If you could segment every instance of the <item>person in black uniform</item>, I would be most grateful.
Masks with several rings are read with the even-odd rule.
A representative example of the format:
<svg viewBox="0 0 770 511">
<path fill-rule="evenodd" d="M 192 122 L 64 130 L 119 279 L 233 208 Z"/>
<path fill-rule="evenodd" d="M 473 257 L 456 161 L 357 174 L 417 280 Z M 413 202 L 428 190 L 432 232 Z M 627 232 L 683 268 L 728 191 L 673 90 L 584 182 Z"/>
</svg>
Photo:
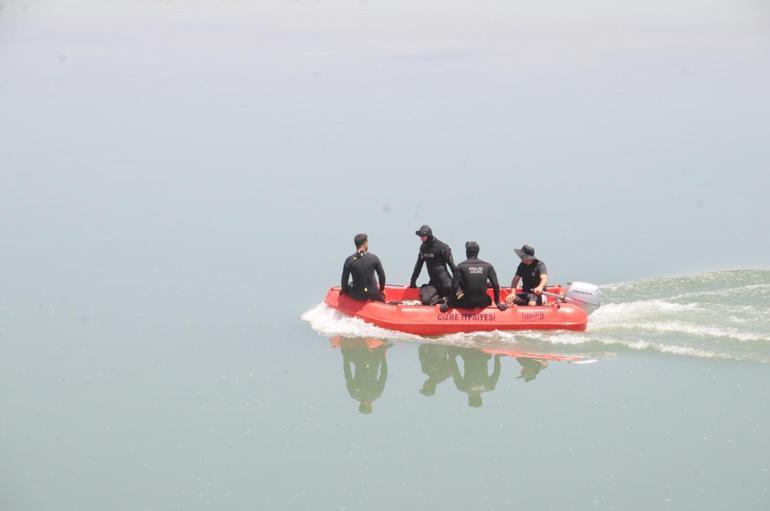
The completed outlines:
<svg viewBox="0 0 770 511">
<path fill-rule="evenodd" d="M 455 358 L 452 359 L 452 370 L 453 380 L 458 390 L 468 394 L 468 405 L 472 407 L 481 407 L 483 403 L 481 393 L 494 391 L 500 377 L 501 369 L 500 355 L 494 355 L 492 374 L 489 373 L 488 362 L 493 357 L 489 354 L 470 348 L 457 348 L 463 360 L 463 373 L 461 373 Z"/>
<path fill-rule="evenodd" d="M 449 347 L 435 344 L 421 344 L 418 349 L 418 353 L 422 372 L 428 376 L 419 392 L 424 396 L 429 397 L 435 394 L 437 385 L 448 379 L 452 375 L 453 361 L 454 356 Z"/>
<path fill-rule="evenodd" d="M 513 293 L 506 298 L 507 304 L 527 305 L 531 306 L 538 305 L 542 305 L 543 298 L 542 293 L 545 289 L 548 279 L 546 265 L 535 257 L 535 249 L 528 245 L 523 245 L 521 249 L 515 249 L 516 254 L 520 257 L 521 261 L 517 269 L 511 284 L 512 289 L 516 288 L 520 280 L 522 281 L 522 293 L 515 295 Z"/>
<path fill-rule="evenodd" d="M 392 343 L 385 341 L 373 346 L 368 345 L 370 340 L 364 340 L 360 338 L 352 338 L 348 339 L 341 339 L 340 346 L 343 357 L 343 370 L 347 389 L 351 398 L 359 402 L 359 413 L 368 414 L 373 411 L 373 402 L 381 396 L 384 390 L 388 375 L 388 370 L 386 358 L 386 352 Z"/>
<path fill-rule="evenodd" d="M 368 299 L 380 301 L 384 301 L 384 292 L 386 280 L 384 271 L 378 257 L 368 252 L 368 238 L 366 234 L 358 234 L 353 238 L 356 246 L 356 253 L 347 258 L 344 264 L 341 281 L 341 294 L 347 294 L 355 300 L 364 301 Z M 374 275 L 376 271 L 379 286 L 375 283 Z M 349 283 L 349 279 L 352 274 L 352 285 Z"/>
<path fill-rule="evenodd" d="M 417 288 L 417 279 L 424 263 L 427 267 L 429 278 L 428 286 L 423 286 L 420 293 L 423 304 L 435 304 L 442 298 L 452 295 L 452 276 L 458 271 L 453 260 L 450 247 L 434 237 L 431 228 L 427 225 L 423 225 L 414 233 L 421 238 L 422 243 L 410 282 L 410 288 Z M 453 274 L 448 272 L 447 265 Z"/>
<path fill-rule="evenodd" d="M 494 266 L 478 258 L 480 247 L 475 241 L 470 241 L 465 244 L 467 259 L 458 265 L 452 282 L 453 294 L 448 303 L 442 304 L 441 308 L 442 312 L 446 312 L 450 305 L 454 307 L 467 308 L 488 307 L 492 302 L 487 292 L 488 282 L 493 289 L 494 302 L 500 311 L 507 310 L 507 305 L 500 302 L 500 288 Z"/>
</svg>

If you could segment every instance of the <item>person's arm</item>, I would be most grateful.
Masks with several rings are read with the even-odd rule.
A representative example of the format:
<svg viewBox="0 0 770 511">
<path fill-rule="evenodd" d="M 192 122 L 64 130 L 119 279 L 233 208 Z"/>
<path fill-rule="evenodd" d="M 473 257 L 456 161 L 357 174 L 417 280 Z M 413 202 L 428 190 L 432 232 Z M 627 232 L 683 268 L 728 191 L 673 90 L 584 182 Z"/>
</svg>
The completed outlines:
<svg viewBox="0 0 770 511">
<path fill-rule="evenodd" d="M 350 274 L 350 270 L 348 260 L 346 260 L 344 264 L 343 269 L 341 280 L 341 289 L 340 294 L 347 294 L 349 285 L 348 284 Z"/>
<path fill-rule="evenodd" d="M 494 267 L 490 267 L 488 278 L 492 285 L 493 289 L 493 294 L 495 306 L 500 304 L 500 288 L 497 276 Z"/>
<path fill-rule="evenodd" d="M 513 278 L 511 285 L 511 290 L 510 294 L 506 298 L 506 304 L 511 305 L 515 302 L 516 295 L 515 291 L 521 277 L 517 274 Z"/>
<path fill-rule="evenodd" d="M 501 364 L 500 360 L 501 356 L 499 355 L 495 355 L 494 358 L 493 368 L 493 372 L 490 381 L 490 386 L 489 390 L 494 390 L 499 379 L 501 372 Z"/>
<path fill-rule="evenodd" d="M 380 363 L 380 367 L 379 376 L 377 380 L 377 386 L 378 394 L 381 394 L 384 390 L 388 374 L 387 363 L 384 352 Z"/>
<path fill-rule="evenodd" d="M 455 356 L 450 359 L 450 368 L 454 384 L 458 390 L 462 390 L 463 386 L 463 379 L 458 366 L 457 361 Z"/>
<path fill-rule="evenodd" d="M 351 367 L 351 362 L 349 358 L 348 354 L 343 352 L 343 370 L 347 386 L 353 382 L 353 377 Z"/>
<path fill-rule="evenodd" d="M 453 260 L 451 249 L 448 245 L 445 245 L 444 252 L 444 256 L 445 260 L 451 271 L 453 276 L 458 272 L 457 268 Z"/>
<path fill-rule="evenodd" d="M 384 293 L 386 282 L 386 277 L 381 263 L 378 257 L 375 265 L 375 269 L 378 278 L 380 291 Z"/>
<path fill-rule="evenodd" d="M 537 287 L 533 290 L 536 295 L 541 295 L 542 291 L 544 291 L 548 280 L 547 269 L 545 265 L 542 261 L 538 261 L 538 267 L 540 274 L 540 281 Z"/>
<path fill-rule="evenodd" d="M 452 284 L 451 288 L 454 295 L 456 295 L 458 290 L 462 287 L 462 274 L 460 271 L 456 271 L 453 275 L 452 280 Z"/>
<path fill-rule="evenodd" d="M 410 281 L 410 287 L 417 287 L 416 283 L 424 262 L 421 254 L 418 254 L 417 262 L 416 263 Z"/>
</svg>

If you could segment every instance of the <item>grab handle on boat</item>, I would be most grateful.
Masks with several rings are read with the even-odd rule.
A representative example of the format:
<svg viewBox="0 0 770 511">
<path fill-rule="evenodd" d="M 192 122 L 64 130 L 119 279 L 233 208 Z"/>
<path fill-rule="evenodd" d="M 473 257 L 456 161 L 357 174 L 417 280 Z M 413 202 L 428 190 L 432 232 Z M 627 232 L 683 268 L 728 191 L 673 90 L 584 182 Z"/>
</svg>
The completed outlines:
<svg viewBox="0 0 770 511">
<path fill-rule="evenodd" d="M 563 296 L 559 294 L 543 291 L 542 290 L 542 294 L 548 296 L 553 297 L 559 300 L 560 301 L 564 302 L 565 300 Z"/>
</svg>

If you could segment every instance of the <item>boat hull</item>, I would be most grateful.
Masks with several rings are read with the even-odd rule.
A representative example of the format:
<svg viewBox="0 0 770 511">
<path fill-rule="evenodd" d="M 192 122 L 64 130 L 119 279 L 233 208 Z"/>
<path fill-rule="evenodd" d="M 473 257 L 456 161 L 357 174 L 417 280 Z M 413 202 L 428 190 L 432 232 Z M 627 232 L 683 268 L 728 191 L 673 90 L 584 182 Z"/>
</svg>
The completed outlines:
<svg viewBox="0 0 770 511">
<path fill-rule="evenodd" d="M 588 314 L 578 306 L 567 303 L 554 303 L 541 306 L 511 306 L 505 311 L 500 311 L 495 307 L 469 309 L 451 308 L 445 313 L 441 312 L 438 305 L 432 306 L 394 304 L 372 301 L 357 301 L 339 292 L 340 288 L 336 287 L 329 290 L 324 300 L 327 305 L 347 315 L 353 316 L 380 327 L 418 335 L 433 336 L 464 332 L 503 330 L 586 330 Z M 400 286 L 387 286 L 385 292 L 386 302 L 400 302 L 404 300 L 419 300 L 419 289 Z M 510 288 L 503 288 L 501 292 L 501 300 L 511 293 Z M 562 288 L 554 287 L 547 290 L 555 294 L 561 294 Z"/>
</svg>

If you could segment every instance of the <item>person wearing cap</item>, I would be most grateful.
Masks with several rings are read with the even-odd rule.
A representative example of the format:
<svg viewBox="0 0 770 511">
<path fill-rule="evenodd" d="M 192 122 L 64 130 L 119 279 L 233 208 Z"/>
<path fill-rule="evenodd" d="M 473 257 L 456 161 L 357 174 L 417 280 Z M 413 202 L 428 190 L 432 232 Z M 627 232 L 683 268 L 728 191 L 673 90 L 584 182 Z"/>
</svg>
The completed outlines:
<svg viewBox="0 0 770 511">
<path fill-rule="evenodd" d="M 379 301 L 384 301 L 384 292 L 386 280 L 384 270 L 378 257 L 368 252 L 368 236 L 364 234 L 357 234 L 354 238 L 356 252 L 345 260 L 342 273 L 340 294 L 346 294 L 355 300 L 364 301 L 368 299 Z M 376 272 L 379 285 L 373 279 Z M 352 286 L 349 281 L 352 275 Z"/>
<path fill-rule="evenodd" d="M 441 298 L 448 297 L 452 294 L 452 278 L 457 270 L 453 260 L 450 247 L 433 236 L 432 229 L 427 225 L 422 225 L 415 233 L 422 242 L 416 263 L 410 281 L 410 287 L 417 288 L 417 279 L 424 263 L 427 267 L 429 278 L 429 283 L 421 289 L 421 299 L 424 304 L 436 304 Z"/>
<path fill-rule="evenodd" d="M 490 306 L 492 302 L 487 292 L 488 284 L 492 286 L 495 305 L 502 311 L 507 310 L 507 305 L 500 302 L 500 288 L 497 276 L 493 265 L 478 258 L 480 247 L 476 241 L 468 241 L 465 245 L 467 259 L 458 265 L 452 282 L 453 294 L 448 304 L 441 304 L 441 312 L 447 312 L 449 305 L 461 308 L 473 308 Z"/>
<path fill-rule="evenodd" d="M 541 261 L 535 257 L 535 249 L 528 245 L 524 245 L 519 249 L 514 250 L 521 260 L 511 284 L 512 291 L 518 286 L 519 281 L 522 281 L 522 292 L 514 295 L 513 293 L 506 298 L 506 303 L 511 304 L 535 306 L 533 305 L 542 305 L 542 293 L 545 289 L 548 279 L 546 265 Z"/>
<path fill-rule="evenodd" d="M 516 359 L 522 368 L 520 374 L 516 379 L 523 379 L 525 383 L 528 383 L 536 378 L 539 372 L 548 367 L 548 363 L 547 360 L 532 358 L 517 357 Z"/>
</svg>

